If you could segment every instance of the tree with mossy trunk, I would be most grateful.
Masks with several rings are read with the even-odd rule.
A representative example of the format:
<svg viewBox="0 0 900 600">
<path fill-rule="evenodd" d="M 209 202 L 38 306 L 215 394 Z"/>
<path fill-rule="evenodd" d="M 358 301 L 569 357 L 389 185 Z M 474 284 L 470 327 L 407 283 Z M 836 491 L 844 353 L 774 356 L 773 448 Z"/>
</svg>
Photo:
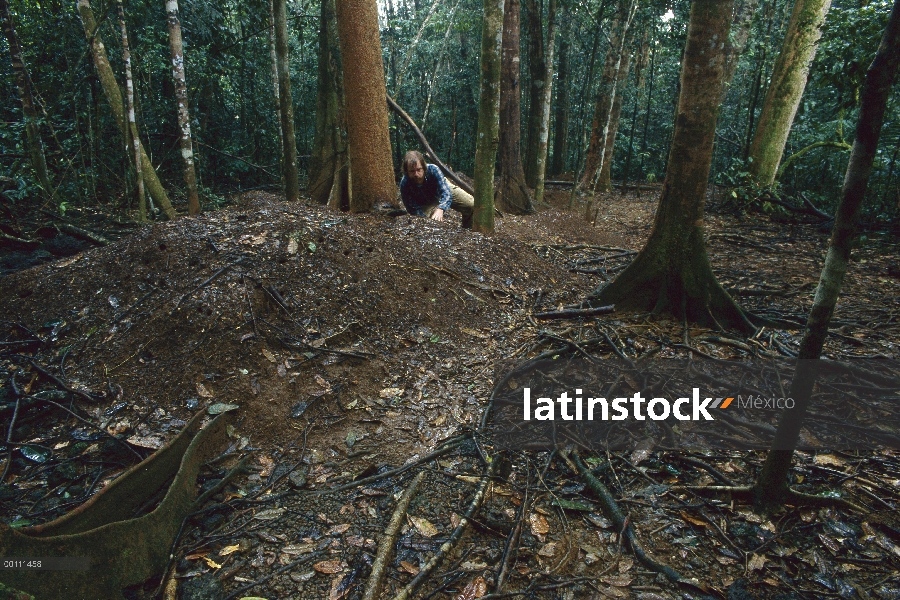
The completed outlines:
<svg viewBox="0 0 900 600">
<path fill-rule="evenodd" d="M 821 34 L 821 30 L 832 0 L 796 0 L 787 29 L 781 51 L 774 66 L 750 149 L 748 171 L 752 180 L 763 187 L 773 185 L 789 134 L 807 82 L 810 66 L 814 58 Z"/>
<path fill-rule="evenodd" d="M 0 19 L 2 19 L 2 27 L 9 46 L 10 56 L 24 116 L 27 149 L 37 182 L 42 189 L 47 199 L 55 198 L 54 187 L 50 179 L 48 168 L 39 126 L 39 116 L 32 93 L 30 77 L 22 57 L 21 49 L 16 32 L 12 14 L 9 7 L 8 0 L 0 0 Z"/>
<path fill-rule="evenodd" d="M 286 0 L 274 0 L 273 9 L 273 16 L 275 35 L 276 66 L 278 74 L 279 96 L 282 139 L 282 168 L 285 197 L 287 201 L 299 201 L 299 182 L 296 141 L 294 123 L 293 102 L 290 79 L 288 34 L 286 18 Z"/>
<path fill-rule="evenodd" d="M 521 160 L 520 143 L 521 110 L 520 67 L 520 0 L 506 0 L 504 11 L 501 64 L 500 107 L 499 143 L 499 186 L 496 193 L 496 201 L 500 209 L 511 214 L 529 214 L 534 212 L 530 190 L 527 186 Z"/>
<path fill-rule="evenodd" d="M 614 19 L 610 29 L 609 42 L 600 84 L 596 99 L 589 143 L 585 158 L 583 173 L 578 185 L 582 189 L 592 189 L 604 160 L 606 139 L 608 134 L 613 105 L 619 83 L 618 76 L 623 56 L 627 54 L 626 39 L 633 15 L 634 0 L 618 0 Z"/>
<path fill-rule="evenodd" d="M 615 142 L 621 115 L 621 111 L 624 100 L 624 89 L 630 67 L 632 56 L 631 52 L 625 52 L 619 66 L 615 96 L 610 113 L 606 136 L 604 144 L 603 160 L 594 189 L 605 193 L 612 189 L 611 172 L 611 167 L 615 146 Z"/>
<path fill-rule="evenodd" d="M 652 229 L 647 243 L 631 263 L 613 282 L 595 292 L 590 300 L 593 305 L 615 304 L 618 309 L 642 311 L 669 312 L 679 317 L 715 327 L 732 327 L 745 331 L 753 329 L 745 314 L 718 282 L 709 264 L 704 235 L 704 207 L 724 71 L 725 44 L 729 37 L 733 0 L 695 0 L 691 6 L 689 29 L 682 62 L 681 89 L 667 173 Z"/>
<path fill-rule="evenodd" d="M 788 488 L 788 477 L 793 455 L 810 401 L 817 373 L 822 367 L 819 359 L 848 266 L 862 204 L 872 170 L 885 113 L 900 63 L 900 0 L 895 0 L 891 14 L 877 54 L 866 74 L 855 137 L 842 188 L 842 196 L 836 215 L 825 263 L 800 345 L 797 366 L 789 394 L 796 406 L 782 415 L 770 450 L 761 472 L 752 490 L 756 502 L 764 507 L 779 507 L 793 494 Z"/>
<path fill-rule="evenodd" d="M 335 0 L 322 0 L 320 9 L 316 119 L 314 140 L 310 158 L 309 195 L 314 202 L 326 204 L 335 209 L 349 210 L 349 162 L 346 139 L 346 127 L 344 121 L 344 92 L 335 8 Z"/>
<path fill-rule="evenodd" d="M 190 215 L 196 215 L 201 213 L 192 143 L 184 58 L 182 37 L 180 21 L 178 17 L 178 0 L 165 0 L 170 47 L 171 62 L 175 93 L 178 125 L 180 134 L 180 144 L 183 163 L 183 173 L 188 195 L 188 210 Z"/>
<path fill-rule="evenodd" d="M 134 104 L 134 87 L 131 63 L 131 55 L 124 10 L 122 0 L 117 0 L 117 9 L 122 42 L 123 59 L 125 70 L 126 97 L 128 116 L 128 124 L 131 142 L 130 150 L 133 155 L 133 165 L 135 169 L 135 182 L 139 221 L 145 221 L 147 217 L 146 197 L 143 177 L 140 166 L 141 162 L 140 148 Z M 126 152 L 130 149 L 126 139 Z"/>
<path fill-rule="evenodd" d="M 494 232 L 494 191 L 493 187 L 494 169 L 498 145 L 500 101 L 501 53 L 504 12 L 504 0 L 484 0 L 483 4 L 484 10 L 480 65 L 481 76 L 474 178 L 474 203 L 473 230 L 487 233 Z"/>
<path fill-rule="evenodd" d="M 98 25 L 92 11 L 89 0 L 77 0 L 77 9 L 81 18 L 86 38 L 89 44 L 94 64 L 103 90 L 117 124 L 123 135 L 123 139 L 128 139 L 128 126 L 125 114 L 122 95 L 109 62 L 105 47 L 99 35 Z M 142 144 L 140 149 L 141 159 L 141 169 L 146 188 L 152 200 L 159 204 L 160 208 L 168 218 L 173 219 L 177 216 Z"/>
<path fill-rule="evenodd" d="M 352 190 L 349 209 L 353 212 L 366 212 L 378 203 L 395 203 L 397 195 L 392 163 L 385 81 L 378 21 L 378 8 L 376 0 L 341 0 L 336 3 L 338 31 L 347 107 L 346 115 L 349 154 L 352 177 Z"/>
</svg>

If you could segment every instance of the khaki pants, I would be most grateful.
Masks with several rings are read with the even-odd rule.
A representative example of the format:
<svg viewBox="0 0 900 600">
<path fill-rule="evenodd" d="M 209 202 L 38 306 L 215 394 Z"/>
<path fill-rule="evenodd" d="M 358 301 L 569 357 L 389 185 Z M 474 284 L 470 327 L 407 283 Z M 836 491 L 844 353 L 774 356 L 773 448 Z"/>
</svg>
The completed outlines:
<svg viewBox="0 0 900 600">
<path fill-rule="evenodd" d="M 471 228 L 474 209 L 474 200 L 473 196 L 457 186 L 449 180 L 446 180 L 451 192 L 451 209 L 460 212 L 462 216 L 462 226 L 465 228 Z M 423 207 L 422 209 L 426 217 L 430 218 L 434 211 L 438 208 L 438 204 L 434 204 Z"/>
</svg>

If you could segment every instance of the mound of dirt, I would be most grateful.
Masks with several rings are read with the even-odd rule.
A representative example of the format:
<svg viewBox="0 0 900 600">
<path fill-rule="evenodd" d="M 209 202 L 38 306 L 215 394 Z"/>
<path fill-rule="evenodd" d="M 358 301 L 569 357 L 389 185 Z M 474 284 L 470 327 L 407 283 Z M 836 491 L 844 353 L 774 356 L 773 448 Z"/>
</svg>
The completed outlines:
<svg viewBox="0 0 900 600">
<path fill-rule="evenodd" d="M 0 314 L 46 336 L 48 344 L 40 353 L 49 364 L 64 356 L 64 372 L 70 385 L 106 394 L 94 410 L 99 417 L 109 406 L 128 403 L 106 424 L 154 445 L 177 430 L 202 403 L 239 404 L 244 420 L 238 429 L 255 447 L 281 447 L 297 439 L 305 410 L 317 402 L 332 402 L 341 422 L 330 424 L 323 446 L 352 437 L 391 442 L 385 453 L 408 456 L 414 444 L 445 437 L 474 418 L 486 390 L 474 374 L 485 371 L 510 333 L 501 325 L 535 304 L 535 291 L 543 288 L 543 303 L 554 305 L 579 301 L 587 288 L 565 271 L 541 259 L 530 246 L 505 235 L 485 236 L 462 230 L 456 225 L 409 217 L 344 216 L 320 207 L 287 204 L 259 191 L 246 196 L 242 207 L 151 226 L 113 245 L 6 277 L 0 300 Z M 415 407 L 399 419 L 398 407 Z"/>
</svg>

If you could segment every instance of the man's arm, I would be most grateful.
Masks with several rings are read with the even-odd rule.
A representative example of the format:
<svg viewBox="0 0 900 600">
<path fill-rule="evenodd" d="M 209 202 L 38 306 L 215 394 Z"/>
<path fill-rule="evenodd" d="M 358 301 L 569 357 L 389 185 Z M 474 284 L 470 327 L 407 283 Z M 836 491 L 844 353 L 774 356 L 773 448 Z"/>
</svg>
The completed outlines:
<svg viewBox="0 0 900 600">
<path fill-rule="evenodd" d="M 412 214 L 416 214 L 415 210 L 412 206 L 411 202 L 408 178 L 404 175 L 401 180 L 399 186 L 401 198 L 402 202 L 408 213 Z"/>
<path fill-rule="evenodd" d="M 437 166 L 430 163 L 427 168 L 430 176 L 434 177 L 437 183 L 439 195 L 438 208 L 445 212 L 450 209 L 452 200 L 452 195 L 448 184 L 443 174 Z"/>
</svg>

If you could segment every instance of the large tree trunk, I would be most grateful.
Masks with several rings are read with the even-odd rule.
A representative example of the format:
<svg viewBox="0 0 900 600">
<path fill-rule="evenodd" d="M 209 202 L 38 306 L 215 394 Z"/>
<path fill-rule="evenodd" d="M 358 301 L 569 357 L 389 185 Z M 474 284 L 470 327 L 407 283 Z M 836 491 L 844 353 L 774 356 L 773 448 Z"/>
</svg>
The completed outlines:
<svg viewBox="0 0 900 600">
<path fill-rule="evenodd" d="M 321 0 L 319 39 L 317 98 L 316 105 L 316 124 L 314 140 L 310 158 L 309 193 L 313 201 L 341 210 L 349 210 L 349 160 L 345 138 L 343 81 L 335 11 L 335 0 Z"/>
<path fill-rule="evenodd" d="M 341 0 L 336 3 L 341 56 L 347 105 L 346 113 L 349 154 L 353 179 L 353 191 L 350 201 L 351 212 L 366 212 L 377 203 L 395 203 L 397 195 L 392 164 L 385 82 L 378 23 L 378 8 L 375 0 Z"/>
<path fill-rule="evenodd" d="M 278 75 L 282 140 L 282 168 L 286 201 L 293 202 L 299 200 L 299 183 L 296 142 L 294 126 L 294 118 L 289 65 L 288 33 L 286 19 L 286 0 L 274 0 L 274 16 L 276 47 L 276 58 Z"/>
<path fill-rule="evenodd" d="M 617 79 L 617 88 L 610 115 L 608 129 L 604 146 L 603 161 L 599 174 L 596 189 L 605 192 L 611 191 L 611 167 L 615 146 L 615 141 L 619 124 L 624 97 L 624 89 L 630 66 L 631 54 L 626 52 L 620 64 Z"/>
<path fill-rule="evenodd" d="M 135 169 L 136 191 L 138 210 L 138 217 L 140 221 L 145 221 L 147 217 L 147 212 L 144 181 L 140 166 L 141 160 L 139 139 L 134 108 L 134 89 L 131 64 L 131 56 L 124 10 L 122 0 L 117 0 L 117 8 L 122 41 L 123 59 L 125 69 L 126 97 L 128 116 L 128 124 L 131 144 L 130 150 L 133 155 L 133 165 Z M 126 143 L 126 152 L 130 151 L 127 143 Z"/>
<path fill-rule="evenodd" d="M 488 233 L 494 231 L 494 215 L 493 190 L 494 168 L 498 146 L 501 66 L 501 54 L 504 14 L 504 0 L 484 0 L 484 14 L 482 36 L 480 65 L 481 77 L 474 178 L 474 203 L 473 230 Z"/>
<path fill-rule="evenodd" d="M 747 166 L 751 177 L 757 184 L 764 186 L 773 185 L 786 142 L 807 81 L 810 66 L 814 58 L 824 21 L 832 0 L 796 0 L 780 54 L 776 60 L 754 137 L 750 149 L 751 163 Z"/>
<path fill-rule="evenodd" d="M 165 0 L 169 36 L 172 68 L 177 108 L 177 116 L 180 133 L 180 140 L 181 152 L 184 164 L 183 170 L 188 196 L 188 209 L 190 215 L 198 215 L 201 210 L 199 199 L 192 144 L 184 59 L 180 22 L 178 16 L 178 0 Z"/>
<path fill-rule="evenodd" d="M 500 98 L 499 157 L 499 187 L 496 194 L 497 204 L 502 211 L 519 215 L 534 213 L 530 189 L 526 184 L 520 156 L 521 107 L 520 96 L 520 0 L 506 0 L 504 12 Z"/>
<path fill-rule="evenodd" d="M 50 178 L 39 126 L 39 116 L 32 94 L 29 75 L 21 54 L 21 49 L 15 29 L 13 18 L 9 7 L 8 0 L 0 0 L 0 16 L 5 36 L 8 42 L 12 65 L 23 111 L 26 135 L 27 148 L 35 174 L 36 180 L 42 189 L 46 198 L 52 200 L 55 196 L 55 189 Z"/>
<path fill-rule="evenodd" d="M 782 414 L 770 451 L 754 488 L 758 503 L 768 507 L 780 505 L 788 493 L 788 474 L 816 377 L 818 362 L 847 269 L 861 207 L 872 170 L 887 105 L 900 63 L 900 0 L 895 0 L 889 21 L 876 56 L 866 74 L 855 138 L 842 189 L 842 198 L 837 210 L 829 247 L 805 330 L 800 344 L 797 367 L 789 395 L 795 400 L 795 408 Z"/>
<path fill-rule="evenodd" d="M 549 0 L 548 15 L 548 28 L 545 55 L 545 70 L 542 74 L 544 79 L 539 107 L 540 116 L 539 127 L 536 133 L 538 139 L 535 172 L 535 203 L 543 202 L 544 187 L 548 150 L 550 107 L 552 95 L 553 67 L 555 35 L 556 0 Z"/>
<path fill-rule="evenodd" d="M 568 150 L 568 135 L 570 110 L 569 101 L 569 55 L 570 41 L 568 35 L 570 33 L 569 18 L 565 15 L 562 33 L 559 57 L 558 78 L 559 84 L 556 89 L 556 108 L 554 118 L 554 138 L 552 156 L 549 172 L 553 176 L 558 176 L 565 173 Z"/>
<path fill-rule="evenodd" d="M 709 263 L 704 237 L 703 215 L 725 60 L 723 44 L 717 41 L 728 39 L 734 0 L 694 0 L 682 64 L 680 97 L 667 174 L 652 230 L 646 244 L 633 261 L 612 283 L 594 293 L 591 300 L 594 305 L 615 304 L 617 309 L 631 309 L 639 311 L 670 312 L 677 316 L 712 326 L 731 326 L 747 331 L 753 329 L 743 312 L 717 281 Z"/>
<path fill-rule="evenodd" d="M 537 182 L 537 163 L 541 114 L 541 101 L 543 97 L 543 88 L 545 82 L 546 62 L 543 27 L 542 20 L 542 3 L 537 0 L 525 0 L 528 30 L 529 78 L 530 82 L 525 145 L 525 157 L 524 168 L 527 186 L 534 188 Z"/>
<path fill-rule="evenodd" d="M 82 21 L 86 37 L 91 47 L 93 61 L 102 87 L 111 109 L 113 115 L 125 139 L 129 138 L 121 93 L 108 59 L 105 48 L 97 30 L 97 24 L 91 9 L 89 0 L 78 0 L 77 8 Z M 141 170 L 147 190 L 152 200 L 157 203 L 168 218 L 174 219 L 177 215 L 143 147 L 141 145 Z"/>
<path fill-rule="evenodd" d="M 625 49 L 626 36 L 630 25 L 634 0 L 618 0 L 615 17 L 610 30 L 609 43 L 594 111 L 589 145 L 585 158 L 583 174 L 579 183 L 579 188 L 592 188 L 602 164 L 605 150 L 605 141 L 609 130 L 610 118 L 617 88 L 619 69 Z"/>
</svg>

